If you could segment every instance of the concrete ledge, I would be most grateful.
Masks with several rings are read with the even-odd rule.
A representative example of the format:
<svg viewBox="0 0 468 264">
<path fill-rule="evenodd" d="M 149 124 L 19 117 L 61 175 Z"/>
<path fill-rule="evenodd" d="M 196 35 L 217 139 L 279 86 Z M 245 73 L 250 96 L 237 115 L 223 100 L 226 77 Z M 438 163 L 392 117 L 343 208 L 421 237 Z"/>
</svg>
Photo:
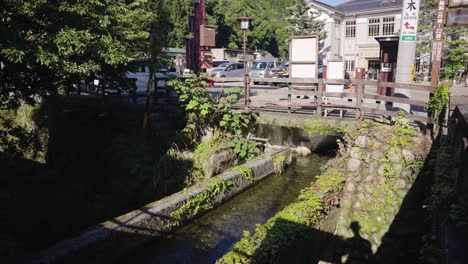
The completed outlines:
<svg viewBox="0 0 468 264">
<path fill-rule="evenodd" d="M 177 229 L 184 221 L 174 218 L 171 214 L 193 198 L 206 192 L 208 188 L 220 180 L 231 181 L 236 184 L 212 199 L 211 205 L 215 207 L 258 182 L 274 172 L 274 164 L 273 157 L 279 155 L 287 155 L 286 162 L 291 162 L 291 151 L 287 148 L 283 148 L 269 155 L 264 159 L 247 162 L 244 166 L 251 168 L 255 181 L 246 180 L 239 171 L 229 171 L 212 178 L 207 182 L 176 193 L 138 209 L 100 224 L 75 237 L 62 241 L 43 251 L 30 263 L 106 263 L 114 261 L 120 256 L 132 249 L 150 240 Z M 206 212 L 200 211 L 195 217 Z"/>
</svg>

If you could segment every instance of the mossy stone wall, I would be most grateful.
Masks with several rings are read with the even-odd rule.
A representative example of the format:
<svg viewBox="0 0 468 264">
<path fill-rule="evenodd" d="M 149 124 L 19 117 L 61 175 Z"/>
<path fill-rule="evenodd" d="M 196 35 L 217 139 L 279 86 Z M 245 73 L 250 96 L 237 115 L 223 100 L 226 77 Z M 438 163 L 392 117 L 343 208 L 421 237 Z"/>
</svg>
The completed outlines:
<svg viewBox="0 0 468 264">
<path fill-rule="evenodd" d="M 353 222 L 357 223 L 360 235 L 364 239 L 370 242 L 372 253 L 376 252 L 395 218 L 406 195 L 412 186 L 418 174 L 429 151 L 431 142 L 418 132 L 405 124 L 404 128 L 397 126 L 388 126 L 369 123 L 357 129 L 347 141 L 342 164 L 345 168 L 345 184 L 340 204 L 341 209 L 336 229 L 336 234 L 345 238 L 350 238 L 356 236 L 355 231 L 352 227 Z M 403 133 L 397 129 L 404 129 Z"/>
</svg>

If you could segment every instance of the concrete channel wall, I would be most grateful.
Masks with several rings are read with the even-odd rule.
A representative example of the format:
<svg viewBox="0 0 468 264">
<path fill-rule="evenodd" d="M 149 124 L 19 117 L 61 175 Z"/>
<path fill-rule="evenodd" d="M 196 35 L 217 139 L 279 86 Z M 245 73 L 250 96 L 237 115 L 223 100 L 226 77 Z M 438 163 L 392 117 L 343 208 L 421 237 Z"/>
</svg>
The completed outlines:
<svg viewBox="0 0 468 264">
<path fill-rule="evenodd" d="M 182 220 L 174 217 L 173 213 L 194 198 L 207 192 L 210 187 L 221 181 L 232 181 L 234 185 L 213 197 L 210 202 L 210 208 L 215 207 L 232 197 L 255 184 L 260 180 L 274 173 L 274 157 L 279 156 L 285 157 L 282 161 L 288 164 L 292 161 L 291 152 L 288 148 L 282 148 L 263 159 L 251 161 L 242 166 L 251 168 L 253 180 L 249 180 L 238 171 L 228 171 L 211 179 L 206 183 L 191 187 L 121 216 L 102 223 L 72 238 L 58 243 L 42 252 L 37 258 L 33 259 L 30 263 L 107 263 L 115 261 L 120 256 L 132 249 L 150 240 L 176 229 L 187 220 L 202 214 L 207 211 L 201 210 L 195 215 Z"/>
</svg>

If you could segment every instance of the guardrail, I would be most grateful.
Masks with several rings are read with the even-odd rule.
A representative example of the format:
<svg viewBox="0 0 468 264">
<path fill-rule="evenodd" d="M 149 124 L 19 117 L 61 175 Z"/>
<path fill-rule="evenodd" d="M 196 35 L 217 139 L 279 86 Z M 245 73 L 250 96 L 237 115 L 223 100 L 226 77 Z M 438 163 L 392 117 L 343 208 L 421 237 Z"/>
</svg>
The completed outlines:
<svg viewBox="0 0 468 264">
<path fill-rule="evenodd" d="M 256 99 L 252 101 L 248 99 L 248 105 L 245 107 L 254 108 L 260 108 L 264 107 L 273 108 L 285 108 L 290 112 L 295 109 L 302 108 L 315 108 L 315 114 L 321 118 L 324 110 L 326 112 L 331 109 L 337 109 L 341 110 L 346 109 L 355 111 L 355 117 L 361 119 L 368 114 L 378 114 L 391 117 L 396 116 L 396 111 L 390 110 L 383 106 L 387 102 L 417 106 L 422 108 L 435 88 L 431 85 L 415 84 L 409 84 L 368 80 L 330 79 L 292 78 L 249 78 L 248 83 L 254 82 L 265 83 L 280 83 L 288 85 L 288 89 L 276 89 L 265 91 L 265 94 L 276 95 L 276 98 L 287 99 L 280 102 L 277 101 Z M 427 92 L 426 99 L 403 98 L 394 96 L 395 88 L 413 91 Z M 353 89 L 345 89 L 344 92 L 327 92 L 325 88 L 327 84 L 338 84 L 352 87 Z M 430 118 L 426 115 L 424 116 L 407 113 L 406 118 L 426 123 L 431 123 Z M 225 77 L 212 79 L 218 83 L 243 82 L 243 78 L 234 78 Z M 379 87 L 389 88 L 392 95 L 378 95 Z M 291 100 L 296 96 L 305 96 L 316 99 L 311 102 L 305 100 L 303 101 Z M 377 88 L 377 94 L 368 92 L 370 87 Z M 211 88 L 210 91 L 220 91 L 220 88 Z M 251 88 L 248 84 L 248 98 L 250 93 Z"/>
</svg>

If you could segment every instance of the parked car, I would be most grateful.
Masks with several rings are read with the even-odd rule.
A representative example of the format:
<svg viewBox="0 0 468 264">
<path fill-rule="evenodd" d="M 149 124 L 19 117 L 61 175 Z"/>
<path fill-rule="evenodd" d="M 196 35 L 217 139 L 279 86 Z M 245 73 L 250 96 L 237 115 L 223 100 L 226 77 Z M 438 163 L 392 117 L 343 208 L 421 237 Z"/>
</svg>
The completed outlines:
<svg viewBox="0 0 468 264">
<path fill-rule="evenodd" d="M 218 66 L 214 68 L 210 69 L 207 70 L 207 72 L 210 76 L 214 77 L 216 76 L 216 72 L 218 72 L 223 70 L 231 63 L 223 63 Z"/>
<path fill-rule="evenodd" d="M 136 94 L 142 94 L 146 93 L 148 81 L 150 77 L 150 71 L 148 66 L 143 62 L 139 64 L 134 67 L 130 67 L 126 74 L 127 78 L 131 78 L 136 79 L 135 85 L 136 85 Z M 157 70 L 154 75 L 156 82 L 157 87 L 166 87 L 166 80 L 174 78 L 181 78 L 181 75 L 177 72 L 173 72 L 168 70 L 165 66 L 161 64 L 161 68 Z"/>
<path fill-rule="evenodd" d="M 252 78 L 266 78 L 265 74 L 269 75 L 269 73 L 271 70 L 279 67 L 279 64 L 278 59 L 274 58 L 266 58 L 268 59 L 264 59 L 254 62 L 251 69 L 248 75 Z M 258 82 L 254 82 L 254 84 L 258 84 Z"/>
<path fill-rule="evenodd" d="M 214 60 L 213 63 L 213 68 L 216 68 L 222 65 L 223 64 L 227 64 L 231 63 L 227 60 Z"/>
<path fill-rule="evenodd" d="M 277 78 L 288 78 L 289 76 L 289 61 L 285 61 L 277 68 L 271 70 L 265 74 L 266 77 Z M 272 83 L 272 85 L 285 85 L 288 83 L 280 83 L 274 82 L 276 83 Z"/>
<path fill-rule="evenodd" d="M 242 63 L 230 63 L 226 68 L 221 71 L 217 72 L 215 77 L 243 77 L 244 71 L 244 64 Z"/>
</svg>

